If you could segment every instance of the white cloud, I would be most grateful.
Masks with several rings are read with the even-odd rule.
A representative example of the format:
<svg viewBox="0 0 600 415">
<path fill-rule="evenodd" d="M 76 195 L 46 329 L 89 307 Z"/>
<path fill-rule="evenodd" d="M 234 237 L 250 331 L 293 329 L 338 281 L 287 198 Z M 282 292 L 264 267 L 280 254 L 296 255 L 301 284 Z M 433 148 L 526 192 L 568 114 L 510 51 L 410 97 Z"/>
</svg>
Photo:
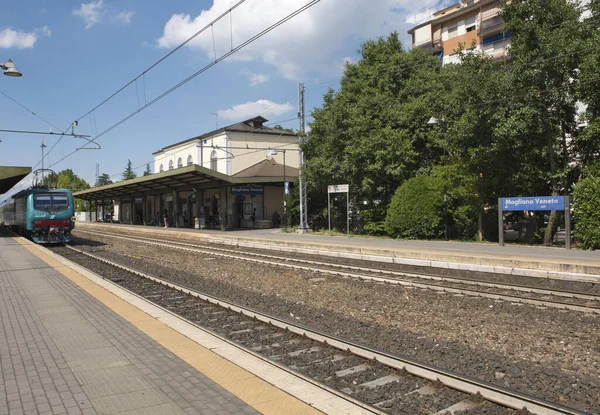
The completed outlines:
<svg viewBox="0 0 600 415">
<path fill-rule="evenodd" d="M 79 9 L 73 10 L 73 14 L 82 18 L 86 24 L 85 29 L 89 29 L 101 20 L 101 18 L 104 12 L 104 5 L 103 0 L 97 0 L 89 3 L 85 3 L 81 4 Z"/>
<path fill-rule="evenodd" d="M 119 21 L 126 24 L 129 24 L 134 13 L 135 12 L 129 11 L 121 11 L 114 16 L 114 20 Z"/>
<path fill-rule="evenodd" d="M 348 40 L 357 45 L 363 39 L 388 34 L 396 29 L 403 37 L 410 26 L 404 21 L 408 11 L 423 7 L 432 1 L 418 2 L 411 0 L 328 0 L 320 2 L 232 56 L 233 59 L 260 60 L 277 68 L 279 74 L 293 80 L 304 78 L 313 73 L 332 72 L 331 61 L 338 60 L 335 70 L 339 73 L 340 69 L 338 52 Z M 189 47 L 201 51 L 210 59 L 220 56 L 229 51 L 232 43 L 235 47 L 308 2 L 308 0 L 264 0 L 246 2 L 232 12 L 232 28 L 228 16 L 190 42 Z M 195 17 L 185 14 L 175 14 L 166 22 L 162 36 L 157 41 L 157 46 L 168 48 L 178 45 L 230 8 L 237 0 L 213 0 L 213 6 Z"/>
<path fill-rule="evenodd" d="M 104 0 L 99 0 L 88 3 L 82 3 L 78 9 L 73 10 L 72 14 L 81 17 L 86 24 L 85 29 L 87 30 L 99 23 L 106 17 L 113 21 L 121 22 L 126 24 L 130 23 L 134 12 L 130 11 L 120 11 L 118 12 L 109 7 L 105 6 Z"/>
<path fill-rule="evenodd" d="M 273 102 L 269 100 L 262 99 L 254 102 L 249 102 L 242 104 L 235 105 L 231 108 L 217 111 L 217 113 L 222 119 L 237 120 L 241 120 L 250 118 L 254 116 L 267 114 L 277 116 L 295 110 L 295 107 L 288 103 L 282 104 Z"/>
<path fill-rule="evenodd" d="M 247 69 L 245 68 L 239 72 L 243 75 L 247 77 L 250 81 L 250 86 L 256 86 L 263 83 L 267 82 L 270 78 L 270 74 L 257 74 L 253 73 Z"/>
<path fill-rule="evenodd" d="M 46 26 L 36 29 L 32 32 L 26 33 L 28 32 L 17 31 L 7 28 L 0 31 L 0 48 L 15 48 L 20 49 L 33 48 L 39 37 L 44 36 L 51 37 L 51 30 Z"/>
</svg>

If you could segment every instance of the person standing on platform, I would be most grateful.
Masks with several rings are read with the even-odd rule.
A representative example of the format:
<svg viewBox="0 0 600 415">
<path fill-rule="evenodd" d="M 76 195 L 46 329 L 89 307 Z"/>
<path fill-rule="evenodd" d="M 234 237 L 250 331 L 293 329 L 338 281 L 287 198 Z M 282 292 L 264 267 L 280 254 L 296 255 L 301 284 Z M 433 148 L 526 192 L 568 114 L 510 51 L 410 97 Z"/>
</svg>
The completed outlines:
<svg viewBox="0 0 600 415">
<path fill-rule="evenodd" d="M 168 228 L 168 211 L 169 210 L 165 209 L 164 218 L 164 228 Z"/>
</svg>

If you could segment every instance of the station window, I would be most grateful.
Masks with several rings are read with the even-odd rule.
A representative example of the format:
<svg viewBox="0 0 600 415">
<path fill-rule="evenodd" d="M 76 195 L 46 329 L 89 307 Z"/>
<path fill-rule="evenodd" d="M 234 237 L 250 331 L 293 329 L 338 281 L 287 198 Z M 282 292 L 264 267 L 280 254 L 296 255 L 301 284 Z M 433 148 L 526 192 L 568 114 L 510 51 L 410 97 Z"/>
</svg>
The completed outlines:
<svg viewBox="0 0 600 415">
<path fill-rule="evenodd" d="M 169 163 L 169 170 L 172 170 L 173 168 L 173 160 L 170 160 Z"/>
<path fill-rule="evenodd" d="M 193 164 L 193 160 L 192 155 L 188 155 L 187 162 L 187 164 L 188 166 Z"/>
<path fill-rule="evenodd" d="M 160 164 L 159 171 L 159 172 L 163 172 L 164 171 L 163 164 Z"/>
<path fill-rule="evenodd" d="M 213 150 L 210 157 L 210 168 L 213 170 L 217 170 L 217 152 L 214 150 Z"/>
<path fill-rule="evenodd" d="M 182 158 L 180 157 L 179 159 L 178 157 L 177 166 L 179 168 L 183 166 L 182 162 Z"/>
</svg>

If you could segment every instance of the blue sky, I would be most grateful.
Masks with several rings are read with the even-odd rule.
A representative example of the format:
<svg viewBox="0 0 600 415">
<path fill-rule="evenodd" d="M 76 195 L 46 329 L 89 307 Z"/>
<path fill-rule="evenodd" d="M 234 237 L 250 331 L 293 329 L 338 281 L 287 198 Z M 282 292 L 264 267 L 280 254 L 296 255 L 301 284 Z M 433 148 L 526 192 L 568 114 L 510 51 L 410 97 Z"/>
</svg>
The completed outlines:
<svg viewBox="0 0 600 415">
<path fill-rule="evenodd" d="M 218 112 L 220 127 L 261 114 L 271 122 L 295 118 L 297 111 L 297 83 L 305 82 L 308 110 L 322 105 L 322 96 L 329 87 L 337 88 L 345 61 L 357 59 L 356 51 L 362 41 L 398 30 L 405 42 L 409 42 L 407 16 L 436 1 L 382 0 L 322 0 L 310 9 L 197 77 L 160 101 L 98 139 L 101 150 L 81 150 L 59 162 L 65 156 L 85 143 L 81 138 L 46 136 L 47 151 L 56 144 L 44 163 L 56 171 L 69 168 L 90 183 L 94 183 L 96 162 L 114 180 L 119 180 L 129 158 L 140 175 L 152 157 L 151 153 L 167 145 L 213 130 Z M 11 58 L 25 76 L 20 78 L 0 77 L 0 90 L 62 130 L 130 81 L 200 28 L 238 1 L 234 0 L 162 1 L 122 0 L 98 0 L 89 2 L 38 0 L 22 0 L 0 4 L 0 63 Z M 233 42 L 234 47 L 304 4 L 309 0 L 247 0 L 229 16 L 164 61 L 138 82 L 82 120 L 74 132 L 94 136 L 138 109 L 138 102 L 149 101 L 200 69 L 228 50 Z M 37 166 L 41 159 L 40 135 L 0 133 L 0 165 Z M 0 129 L 57 131 L 0 93 Z M 280 123 L 287 127 L 297 128 L 297 120 Z"/>
</svg>

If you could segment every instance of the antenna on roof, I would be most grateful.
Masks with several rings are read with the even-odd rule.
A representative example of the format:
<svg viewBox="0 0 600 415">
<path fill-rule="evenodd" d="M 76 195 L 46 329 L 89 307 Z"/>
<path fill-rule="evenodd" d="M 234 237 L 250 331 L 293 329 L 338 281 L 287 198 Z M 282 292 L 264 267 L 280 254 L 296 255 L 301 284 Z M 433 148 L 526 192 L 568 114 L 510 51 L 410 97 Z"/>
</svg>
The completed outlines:
<svg viewBox="0 0 600 415">
<path fill-rule="evenodd" d="M 209 115 L 213 115 L 216 116 L 216 130 L 218 130 L 218 113 L 209 113 Z"/>
</svg>

